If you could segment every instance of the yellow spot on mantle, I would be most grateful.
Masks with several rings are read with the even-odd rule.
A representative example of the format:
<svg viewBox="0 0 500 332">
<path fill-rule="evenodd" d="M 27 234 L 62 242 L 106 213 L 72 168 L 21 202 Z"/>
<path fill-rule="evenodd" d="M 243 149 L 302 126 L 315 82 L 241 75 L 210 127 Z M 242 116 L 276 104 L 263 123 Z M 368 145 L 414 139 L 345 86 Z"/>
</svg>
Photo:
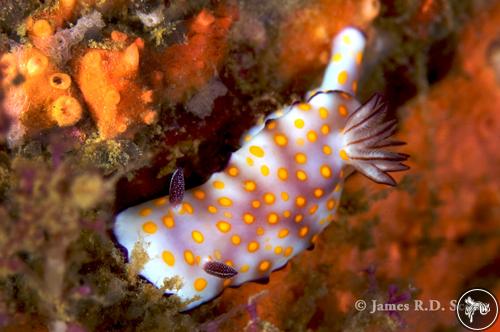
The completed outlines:
<svg viewBox="0 0 500 332">
<path fill-rule="evenodd" d="M 194 230 L 192 233 L 192 237 L 195 242 L 199 243 L 203 243 L 204 239 L 204 237 L 202 233 L 200 231 Z"/>
<path fill-rule="evenodd" d="M 205 289 L 207 285 L 207 281 L 203 278 L 197 278 L 194 283 L 194 287 L 196 291 L 200 292 L 204 290 Z"/>
<path fill-rule="evenodd" d="M 175 258 L 173 254 L 169 251 L 163 251 L 162 256 L 162 258 L 166 264 L 170 266 L 174 266 L 175 262 Z"/>
<path fill-rule="evenodd" d="M 264 157 L 265 154 L 263 149 L 261 147 L 255 146 L 251 146 L 249 149 L 250 153 L 257 157 L 261 158 Z"/>
<path fill-rule="evenodd" d="M 231 228 L 231 224 L 225 221 L 218 221 L 216 225 L 219 230 L 220 231 L 224 233 L 225 233 L 229 232 Z"/>
<path fill-rule="evenodd" d="M 152 234 L 156 233 L 157 229 L 157 225 L 153 222 L 152 221 L 148 221 L 144 223 L 142 227 L 144 232 L 149 233 L 147 234 Z"/>
<path fill-rule="evenodd" d="M 255 241 L 253 241 L 249 243 L 247 247 L 248 251 L 253 253 L 253 252 L 257 251 L 259 247 L 259 243 Z"/>
<path fill-rule="evenodd" d="M 148 216 L 152 213 L 152 209 L 150 208 L 144 208 L 139 211 L 139 215 L 142 217 L 146 217 Z"/>
<path fill-rule="evenodd" d="M 344 149 L 341 149 L 339 153 L 339 154 L 342 159 L 348 161 L 346 160 L 350 160 L 349 159 L 348 155 Z"/>
<path fill-rule="evenodd" d="M 338 83 L 342 85 L 346 83 L 348 79 L 348 75 L 347 71 L 344 70 L 340 72 L 338 76 Z"/>
</svg>

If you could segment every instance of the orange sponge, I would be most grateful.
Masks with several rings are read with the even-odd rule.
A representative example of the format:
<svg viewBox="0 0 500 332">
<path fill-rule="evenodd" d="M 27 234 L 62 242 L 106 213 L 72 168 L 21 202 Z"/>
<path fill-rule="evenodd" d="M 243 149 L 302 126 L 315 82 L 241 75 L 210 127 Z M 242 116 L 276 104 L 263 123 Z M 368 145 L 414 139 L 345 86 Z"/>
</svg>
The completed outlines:
<svg viewBox="0 0 500 332">
<path fill-rule="evenodd" d="M 151 73 L 151 81 L 158 87 L 164 86 L 163 96 L 170 102 L 175 103 L 183 101 L 185 97 L 202 87 L 214 76 L 221 65 L 227 48 L 227 32 L 238 15 L 236 8 L 228 7 L 221 7 L 214 13 L 204 9 L 196 16 L 190 24 L 187 43 L 177 44 L 167 48 L 163 53 L 159 55 L 155 65 L 157 69 Z"/>
<path fill-rule="evenodd" d="M 3 79 L 2 86 L 5 90 L 5 106 L 8 112 L 20 121 L 22 133 L 16 136 L 21 136 L 26 133 L 32 133 L 55 125 L 66 126 L 75 124 L 82 117 L 82 106 L 76 96 L 71 77 L 67 74 L 59 71 L 49 58 L 35 48 L 25 47 L 14 53 L 6 53 L 0 57 L 0 63 L 4 64 L 4 72 L 8 73 Z M 23 77 L 22 81 L 15 84 L 13 83 L 16 76 Z"/>
<path fill-rule="evenodd" d="M 141 39 L 137 39 L 123 50 L 89 49 L 79 58 L 75 61 L 74 66 L 77 81 L 85 100 L 96 123 L 101 137 L 106 138 L 112 138 L 126 131 L 131 124 L 138 123 L 150 124 L 155 120 L 156 114 L 149 105 L 151 101 L 152 92 L 143 86 L 139 73 L 140 50 L 143 44 Z M 123 34 L 114 32 L 112 37 L 118 36 L 120 40 L 124 39 Z"/>
</svg>

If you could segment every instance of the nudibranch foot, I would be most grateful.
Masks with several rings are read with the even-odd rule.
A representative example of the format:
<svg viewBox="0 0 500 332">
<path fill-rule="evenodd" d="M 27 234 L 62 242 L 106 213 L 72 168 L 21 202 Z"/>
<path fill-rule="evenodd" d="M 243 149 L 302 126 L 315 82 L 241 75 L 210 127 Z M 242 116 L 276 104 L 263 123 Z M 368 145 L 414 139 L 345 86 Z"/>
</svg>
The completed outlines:
<svg viewBox="0 0 500 332">
<path fill-rule="evenodd" d="M 340 154 L 343 159 L 361 173 L 374 181 L 378 183 L 395 186 L 397 182 L 387 173 L 406 170 L 410 167 L 400 163 L 408 159 L 408 155 L 380 149 L 383 147 L 389 147 L 397 145 L 401 145 L 402 142 L 390 140 L 397 127 L 397 120 L 386 120 L 387 116 L 387 106 L 381 95 L 375 94 L 370 100 L 353 112 L 347 121 L 344 131 L 344 147 Z"/>
</svg>

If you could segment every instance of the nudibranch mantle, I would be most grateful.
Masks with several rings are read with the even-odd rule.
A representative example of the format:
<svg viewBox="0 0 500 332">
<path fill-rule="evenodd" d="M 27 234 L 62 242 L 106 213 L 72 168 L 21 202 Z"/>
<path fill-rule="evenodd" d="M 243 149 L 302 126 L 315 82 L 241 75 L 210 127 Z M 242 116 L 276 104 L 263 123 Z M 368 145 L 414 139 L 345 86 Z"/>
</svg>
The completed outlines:
<svg viewBox="0 0 500 332">
<path fill-rule="evenodd" d="M 395 121 L 385 121 L 385 106 L 378 95 L 362 106 L 354 97 L 365 39 L 359 31 L 353 28 L 345 28 L 333 41 L 332 58 L 321 87 L 307 102 L 296 104 L 270 115 L 263 124 L 250 130 L 241 148 L 233 153 L 225 170 L 212 175 L 205 184 L 187 191 L 179 204 L 171 204 L 167 196 L 129 208 L 117 216 L 114 231 L 118 242 L 128 250 L 129 260 L 137 243 L 141 243 L 150 258 L 139 273 L 158 287 L 162 287 L 166 278 L 182 277 L 182 286 L 178 289 L 168 289 L 166 293 L 174 293 L 184 300 L 192 300 L 183 309 L 190 309 L 217 296 L 227 285 L 237 286 L 249 281 L 266 277 L 274 270 L 283 266 L 294 256 L 309 247 L 319 233 L 333 220 L 342 190 L 345 165 L 350 165 L 377 182 L 395 184 L 387 172 L 407 169 L 401 162 L 408 156 L 381 149 L 398 143 L 388 140 L 395 129 Z M 217 262 L 211 265 L 218 269 L 217 273 L 207 273 L 207 262 Z"/>
</svg>

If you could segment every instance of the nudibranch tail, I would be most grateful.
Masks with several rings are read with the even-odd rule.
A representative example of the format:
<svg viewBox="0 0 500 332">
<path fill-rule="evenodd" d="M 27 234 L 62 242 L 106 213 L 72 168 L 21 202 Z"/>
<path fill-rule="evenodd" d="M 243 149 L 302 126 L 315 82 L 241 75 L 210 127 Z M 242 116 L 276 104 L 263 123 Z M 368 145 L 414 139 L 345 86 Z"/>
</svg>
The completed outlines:
<svg viewBox="0 0 500 332">
<path fill-rule="evenodd" d="M 409 167 L 401 163 L 407 159 L 409 155 L 383 150 L 380 148 L 387 147 L 403 144 L 398 141 L 394 141 L 390 138 L 395 132 L 397 125 L 397 120 L 386 120 L 387 112 L 387 107 L 380 94 L 375 94 L 369 101 L 360 107 L 348 118 L 344 132 L 344 146 L 340 153 L 341 157 L 349 164 L 357 170 L 375 182 L 395 186 L 396 182 L 387 172 L 391 172 L 407 170 Z"/>
<path fill-rule="evenodd" d="M 332 43 L 332 50 L 330 62 L 326 70 L 320 90 L 326 91 L 329 90 L 338 90 L 346 92 L 352 95 L 355 95 L 360 74 L 360 68 L 362 60 L 363 52 L 366 42 L 366 40 L 362 32 L 355 28 L 350 27 L 341 31 L 334 39 Z"/>
</svg>

